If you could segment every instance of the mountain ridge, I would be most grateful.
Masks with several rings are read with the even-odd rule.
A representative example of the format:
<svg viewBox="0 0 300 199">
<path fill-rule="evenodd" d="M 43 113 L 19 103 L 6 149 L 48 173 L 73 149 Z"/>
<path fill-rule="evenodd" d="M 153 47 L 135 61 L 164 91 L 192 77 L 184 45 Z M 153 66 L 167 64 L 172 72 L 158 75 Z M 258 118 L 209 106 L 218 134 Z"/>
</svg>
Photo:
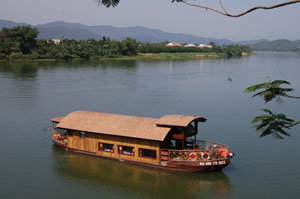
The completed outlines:
<svg viewBox="0 0 300 199">
<path fill-rule="evenodd" d="M 272 41 L 266 40 L 255 43 L 249 45 L 251 49 L 258 51 L 299 51 L 300 49 L 300 40 L 296 40 L 292 41 L 285 39 L 277 39 L 279 40 L 274 40 Z"/>
<path fill-rule="evenodd" d="M 16 26 L 20 26 L 29 25 L 38 29 L 39 33 L 38 38 L 53 39 L 62 39 L 62 38 L 79 40 L 96 39 L 101 39 L 105 36 L 111 39 L 120 41 L 130 37 L 142 42 L 163 42 L 165 41 L 183 43 L 194 43 L 198 44 L 202 43 L 207 44 L 212 41 L 219 45 L 239 44 L 248 45 L 254 50 L 265 50 L 288 51 L 293 51 L 300 50 L 300 39 L 292 41 L 284 39 L 280 39 L 271 41 L 266 39 L 237 41 L 231 41 L 227 39 L 219 39 L 207 37 L 196 36 L 191 34 L 175 33 L 170 33 L 157 29 L 149 28 L 142 26 L 118 27 L 107 25 L 98 25 L 90 26 L 79 23 L 71 23 L 63 21 L 55 21 L 43 24 L 39 24 L 33 26 L 27 23 L 19 23 L 8 20 L 0 20 L 0 30 L 4 27 L 9 28 Z"/>
<path fill-rule="evenodd" d="M 184 43 L 208 43 L 212 41 L 219 45 L 227 45 L 233 43 L 233 42 L 227 39 L 219 39 L 196 36 L 195 35 L 178 33 L 169 33 L 158 29 L 154 29 L 141 26 L 121 27 L 115 27 L 107 25 L 89 26 L 78 23 L 70 23 L 62 21 L 56 21 L 43 24 L 33 25 L 35 26 L 25 23 L 17 23 L 12 21 L 6 20 L 0 20 L 0 30 L 4 27 L 9 28 L 20 25 L 29 25 L 38 29 L 39 33 L 38 38 L 52 39 L 57 38 L 63 38 L 81 40 L 92 38 L 95 39 L 102 39 L 103 36 L 105 36 L 115 40 L 122 40 L 128 37 L 132 37 L 138 41 L 145 42 L 161 42 L 166 41 Z"/>
</svg>

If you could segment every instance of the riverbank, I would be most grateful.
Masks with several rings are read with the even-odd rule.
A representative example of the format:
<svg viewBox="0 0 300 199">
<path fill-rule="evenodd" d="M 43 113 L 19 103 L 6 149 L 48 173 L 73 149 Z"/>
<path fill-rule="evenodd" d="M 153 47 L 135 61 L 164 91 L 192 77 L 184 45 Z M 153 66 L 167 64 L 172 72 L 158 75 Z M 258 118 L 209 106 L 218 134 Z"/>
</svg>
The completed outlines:
<svg viewBox="0 0 300 199">
<path fill-rule="evenodd" d="M 133 57 L 133 58 L 140 59 L 160 59 L 167 60 L 172 59 L 170 60 L 177 59 L 194 59 L 213 58 L 222 58 L 226 57 L 226 54 L 224 53 L 220 53 L 210 52 L 206 53 L 192 52 L 187 52 L 185 53 L 138 53 L 138 55 Z"/>
<path fill-rule="evenodd" d="M 131 56 L 122 56 L 113 58 L 107 57 L 103 57 L 99 58 L 95 57 L 91 59 L 108 60 L 178 60 L 197 59 L 201 59 L 208 58 L 206 59 L 219 58 L 225 58 L 226 56 L 226 54 L 222 53 L 216 53 L 212 52 L 208 53 L 186 52 L 188 53 L 138 53 L 137 55 Z"/>
<path fill-rule="evenodd" d="M 205 52 L 207 53 L 191 52 L 185 52 L 183 53 L 138 53 L 137 55 L 129 56 L 101 57 L 96 56 L 88 58 L 90 59 L 88 60 L 178 60 L 197 59 L 212 59 L 223 58 L 227 58 L 227 56 L 225 53 Z M 33 57 L 29 55 L 24 55 L 26 56 L 12 57 L 8 58 L 0 59 L 0 61 L 20 61 L 24 60 L 29 61 L 29 60 L 36 61 L 43 61 L 62 60 L 87 60 L 84 58 L 77 57 L 65 59 L 59 58 L 52 58 L 42 59 L 37 57 Z M 252 53 L 243 52 L 241 57 L 250 56 L 251 54 Z"/>
</svg>

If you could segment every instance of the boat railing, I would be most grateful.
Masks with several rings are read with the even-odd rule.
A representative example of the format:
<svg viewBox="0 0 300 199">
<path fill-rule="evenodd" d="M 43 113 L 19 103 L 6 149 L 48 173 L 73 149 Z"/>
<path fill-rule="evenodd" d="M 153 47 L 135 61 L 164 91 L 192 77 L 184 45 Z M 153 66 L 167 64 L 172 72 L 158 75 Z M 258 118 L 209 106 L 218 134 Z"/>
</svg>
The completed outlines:
<svg viewBox="0 0 300 199">
<path fill-rule="evenodd" d="M 58 142 L 65 145 L 67 144 L 67 136 L 59 133 L 54 133 L 56 134 L 53 134 L 52 138 L 57 142 Z"/>
<path fill-rule="evenodd" d="M 229 147 L 226 145 L 218 143 L 205 141 L 197 140 L 186 140 L 187 144 L 185 149 L 181 150 L 173 149 L 161 149 L 161 160 L 164 161 L 200 161 L 219 160 L 223 160 L 227 158 L 222 152 L 224 151 L 229 152 Z"/>
<path fill-rule="evenodd" d="M 214 142 L 199 140 L 187 140 L 185 141 L 186 143 L 186 148 L 191 149 L 198 149 L 207 151 L 214 150 L 222 148 L 230 149 L 229 148 L 227 145 Z"/>
</svg>

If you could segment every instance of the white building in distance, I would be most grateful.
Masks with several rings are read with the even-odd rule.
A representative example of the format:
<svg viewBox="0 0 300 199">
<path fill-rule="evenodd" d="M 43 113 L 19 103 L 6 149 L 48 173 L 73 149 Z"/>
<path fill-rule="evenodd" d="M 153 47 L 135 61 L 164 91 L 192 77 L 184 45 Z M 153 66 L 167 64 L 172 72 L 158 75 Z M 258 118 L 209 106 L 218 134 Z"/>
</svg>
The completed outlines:
<svg viewBox="0 0 300 199">
<path fill-rule="evenodd" d="M 57 45 L 62 41 L 59 39 L 52 39 L 52 41 L 53 41 L 55 45 Z"/>
<path fill-rule="evenodd" d="M 199 47 L 197 48 L 212 48 L 214 46 L 205 44 L 201 44 L 197 46 Z"/>
<path fill-rule="evenodd" d="M 196 45 L 194 44 L 190 44 L 192 43 L 184 45 L 184 47 L 196 47 Z"/>
<path fill-rule="evenodd" d="M 179 47 L 183 46 L 179 43 L 176 43 L 172 42 L 174 43 L 169 43 L 165 46 L 170 47 Z"/>
</svg>

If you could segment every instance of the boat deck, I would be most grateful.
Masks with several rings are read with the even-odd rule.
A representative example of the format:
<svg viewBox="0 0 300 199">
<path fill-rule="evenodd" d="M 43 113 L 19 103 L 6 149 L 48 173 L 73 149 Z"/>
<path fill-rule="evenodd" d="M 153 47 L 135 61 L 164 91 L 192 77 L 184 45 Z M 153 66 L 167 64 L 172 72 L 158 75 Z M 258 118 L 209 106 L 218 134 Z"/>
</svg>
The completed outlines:
<svg viewBox="0 0 300 199">
<path fill-rule="evenodd" d="M 63 135 L 59 134 L 54 134 L 52 137 L 52 141 L 57 145 L 61 147 L 66 148 L 67 146 L 67 137 Z"/>
</svg>

